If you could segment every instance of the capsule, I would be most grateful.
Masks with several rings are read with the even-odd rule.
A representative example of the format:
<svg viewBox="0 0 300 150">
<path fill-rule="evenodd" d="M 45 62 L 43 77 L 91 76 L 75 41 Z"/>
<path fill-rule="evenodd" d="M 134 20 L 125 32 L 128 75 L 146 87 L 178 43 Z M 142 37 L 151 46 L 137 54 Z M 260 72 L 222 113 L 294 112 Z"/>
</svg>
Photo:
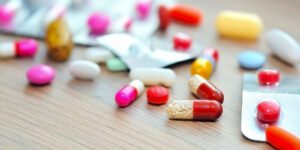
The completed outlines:
<svg viewBox="0 0 300 150">
<path fill-rule="evenodd" d="M 167 110 L 167 112 L 169 119 L 188 120 L 200 120 L 213 121 L 218 119 L 222 114 L 223 110 L 222 105 L 218 101 L 206 100 L 192 100 L 194 101 L 186 100 L 177 100 L 179 101 L 174 101 L 168 105 Z"/>
<path fill-rule="evenodd" d="M 22 1 L 20 0 L 10 0 L 5 3 L 0 5 L 0 25 L 4 25 L 11 24 L 13 21 L 17 13 L 20 9 L 22 4 Z"/>
<path fill-rule="evenodd" d="M 258 120 L 264 123 L 273 123 L 277 122 L 280 116 L 280 107 L 279 103 L 275 100 L 271 99 L 263 99 L 257 106 L 257 120 Z"/>
<path fill-rule="evenodd" d="M 120 107 L 126 107 L 128 106 L 135 101 L 138 97 L 139 96 L 143 93 L 144 89 L 144 83 L 139 80 L 133 80 L 127 85 L 126 85 L 119 90 L 115 95 L 115 100 L 116 104 Z"/>
<path fill-rule="evenodd" d="M 173 38 L 173 48 L 176 50 L 180 50 L 185 51 L 190 49 L 188 48 L 190 48 L 192 44 L 192 40 L 190 36 L 184 33 L 178 32 L 180 33 L 175 34 Z"/>
<path fill-rule="evenodd" d="M 160 25 L 159 23 L 159 28 L 164 31 L 165 30 L 169 27 L 171 20 L 171 18 L 170 13 L 167 7 L 168 6 L 166 6 L 162 4 L 158 7 L 158 15 L 159 21 Z"/>
<path fill-rule="evenodd" d="M 133 22 L 132 18 L 129 16 L 123 15 L 125 16 L 122 16 L 115 21 L 115 23 L 111 24 L 109 27 L 109 32 L 115 33 L 126 32 L 130 31 L 131 25 L 132 27 L 132 22 Z"/>
<path fill-rule="evenodd" d="M 170 14 L 173 20 L 189 25 L 196 26 L 201 24 L 203 19 L 203 13 L 199 10 L 193 7 L 185 5 L 177 4 L 179 5 L 176 5 L 170 9 Z"/>
<path fill-rule="evenodd" d="M 215 100 L 223 104 L 224 96 L 221 90 L 220 90 L 211 83 L 199 75 L 195 75 L 191 77 L 188 83 L 190 91 L 199 98 L 209 100 Z"/>
<path fill-rule="evenodd" d="M 5 58 L 20 57 L 31 57 L 35 55 L 38 49 L 38 44 L 36 40 L 32 39 L 24 39 L 14 42 L 5 42 L 0 44 L 0 58 Z"/>
<path fill-rule="evenodd" d="M 203 55 L 208 55 L 212 57 L 216 63 L 217 62 L 219 61 L 219 53 L 217 49 L 213 48 L 208 48 L 206 49 L 205 49 L 203 53 L 205 54 Z"/>
<path fill-rule="evenodd" d="M 299 136 L 297 136 L 286 130 L 280 127 L 276 126 L 268 126 L 266 129 L 266 141 L 270 144 L 275 148 L 279 150 L 299 150 L 300 148 L 300 140 Z"/>
<path fill-rule="evenodd" d="M 55 20 L 64 16 L 66 11 L 66 6 L 64 5 L 59 4 L 54 6 L 53 6 L 46 15 L 44 21 L 44 28 L 46 28 L 49 24 Z"/>
<path fill-rule="evenodd" d="M 48 49 L 48 54 L 49 58 L 55 61 L 66 61 L 69 57 L 71 54 L 73 47 L 72 35 L 66 23 L 63 19 L 64 18 L 59 18 L 50 23 L 47 28 L 46 35 L 46 42 Z"/>
<path fill-rule="evenodd" d="M 129 75 L 131 79 L 136 79 L 140 80 L 146 85 L 162 85 L 168 87 L 172 86 L 175 82 L 176 78 L 176 75 L 174 71 L 170 69 L 160 68 L 137 68 L 131 70 Z"/>
<path fill-rule="evenodd" d="M 263 25 L 262 19 L 257 15 L 255 14 L 242 12 L 232 11 L 222 11 L 218 16 L 216 20 L 216 28 L 219 34 L 220 35 L 226 37 L 237 39 L 254 40 L 256 40 L 260 35 L 262 31 Z"/>
<path fill-rule="evenodd" d="M 280 74 L 278 70 L 266 69 L 264 70 L 260 70 L 257 75 L 258 76 L 258 80 L 261 85 L 272 85 L 277 84 L 280 80 Z"/>
</svg>

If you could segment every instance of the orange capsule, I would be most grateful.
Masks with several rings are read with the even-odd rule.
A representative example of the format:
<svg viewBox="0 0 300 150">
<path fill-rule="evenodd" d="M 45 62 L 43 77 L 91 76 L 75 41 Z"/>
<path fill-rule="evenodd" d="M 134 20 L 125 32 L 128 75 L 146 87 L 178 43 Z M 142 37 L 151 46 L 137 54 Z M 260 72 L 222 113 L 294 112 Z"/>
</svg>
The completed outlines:
<svg viewBox="0 0 300 150">
<path fill-rule="evenodd" d="M 198 9 L 190 6 L 184 5 L 182 5 L 178 4 L 171 8 L 170 13 L 172 18 L 176 21 L 190 25 L 192 25 L 196 26 L 201 24 L 203 19 L 203 13 Z"/>
</svg>

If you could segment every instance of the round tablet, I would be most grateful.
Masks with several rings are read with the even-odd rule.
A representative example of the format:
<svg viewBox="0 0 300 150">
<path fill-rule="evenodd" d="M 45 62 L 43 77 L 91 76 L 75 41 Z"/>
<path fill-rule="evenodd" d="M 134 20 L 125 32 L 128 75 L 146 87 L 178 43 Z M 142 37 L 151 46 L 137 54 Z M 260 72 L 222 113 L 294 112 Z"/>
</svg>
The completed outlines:
<svg viewBox="0 0 300 150">
<path fill-rule="evenodd" d="M 35 65 L 30 68 L 29 69 L 27 72 L 27 78 L 30 83 L 36 85 L 43 85 L 50 84 L 53 79 L 54 79 L 55 75 L 55 70 L 51 67 L 47 65 L 39 64 L 40 65 Z"/>
<path fill-rule="evenodd" d="M 261 101 L 257 106 L 257 119 L 265 123 L 272 123 L 277 122 L 280 116 L 280 106 L 278 102 L 272 99 L 268 98 Z"/>
<path fill-rule="evenodd" d="M 168 101 L 169 97 L 169 92 L 167 88 L 160 86 L 153 86 L 147 89 L 147 99 L 148 103 L 152 104 L 161 105 L 159 104 L 164 104 Z"/>
<path fill-rule="evenodd" d="M 253 69 L 253 70 L 261 68 L 264 64 L 266 60 L 266 57 L 261 53 L 253 51 L 246 51 L 241 53 L 240 53 L 238 57 L 238 61 L 240 66 L 241 67 L 245 69 Z"/>
</svg>

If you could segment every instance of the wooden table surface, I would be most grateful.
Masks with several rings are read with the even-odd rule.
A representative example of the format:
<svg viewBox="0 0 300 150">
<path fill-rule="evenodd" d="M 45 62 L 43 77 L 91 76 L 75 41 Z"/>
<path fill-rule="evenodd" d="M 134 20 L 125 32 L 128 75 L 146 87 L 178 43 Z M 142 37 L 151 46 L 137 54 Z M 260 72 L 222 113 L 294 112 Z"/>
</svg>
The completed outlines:
<svg viewBox="0 0 300 150">
<path fill-rule="evenodd" d="M 272 147 L 264 143 L 258 143 L 247 140 L 242 135 L 240 130 L 241 120 L 241 106 L 242 76 L 245 71 L 240 69 L 237 62 L 237 54 L 246 49 L 253 49 L 264 52 L 267 56 L 268 62 L 264 68 L 275 68 L 286 74 L 300 75 L 300 71 L 282 63 L 271 55 L 265 41 L 265 33 L 272 28 L 279 28 L 289 33 L 300 42 L 300 32 L 299 28 L 300 22 L 299 15 L 300 1 L 294 0 L 190 0 L 183 3 L 191 4 L 203 10 L 205 15 L 204 24 L 200 27 L 189 27 L 173 23 L 165 35 L 159 33 L 155 36 L 165 36 L 170 38 L 175 32 L 181 31 L 192 35 L 194 42 L 199 42 L 205 47 L 214 47 L 220 50 L 221 58 L 216 71 L 210 80 L 225 93 L 224 112 L 220 119 L 216 122 L 169 121 L 166 114 L 166 105 L 156 106 L 147 104 L 145 94 L 144 94 L 128 108 L 120 109 L 114 104 L 114 93 L 121 87 L 130 81 L 128 77 L 128 72 L 122 72 L 114 73 L 107 71 L 106 67 L 102 65 L 102 74 L 94 81 L 81 81 L 73 79 L 68 72 L 68 62 L 82 58 L 85 47 L 76 47 L 70 60 L 64 63 L 55 63 L 46 58 L 46 49 L 42 41 L 37 57 L 33 59 L 13 59 L 0 61 L 0 149 L 215 149 L 272 149 Z M 219 38 L 214 27 L 214 21 L 219 11 L 225 9 L 240 10 L 254 12 L 260 15 L 263 19 L 265 26 L 263 33 L 259 40 L 255 42 L 242 42 Z M 51 85 L 39 87 L 29 85 L 25 76 L 26 71 L 32 64 L 43 63 L 53 66 L 57 71 L 57 76 Z M 189 75 L 190 62 L 171 67 L 177 74 L 177 81 L 171 89 L 171 99 L 194 99 L 188 89 L 187 83 Z M 21 37 L 1 35 L 0 41 L 15 40 Z"/>
</svg>

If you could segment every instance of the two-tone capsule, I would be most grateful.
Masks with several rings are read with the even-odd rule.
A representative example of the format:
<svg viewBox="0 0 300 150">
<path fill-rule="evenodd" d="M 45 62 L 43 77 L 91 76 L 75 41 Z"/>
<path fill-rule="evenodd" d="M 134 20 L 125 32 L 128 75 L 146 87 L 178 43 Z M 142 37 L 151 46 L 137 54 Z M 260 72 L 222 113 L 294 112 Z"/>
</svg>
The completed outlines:
<svg viewBox="0 0 300 150">
<path fill-rule="evenodd" d="M 223 104 L 224 98 L 223 92 L 216 87 L 211 83 L 202 77 L 198 75 L 195 75 L 191 77 L 188 83 L 190 91 L 199 98 L 209 100 L 215 100 Z"/>
<path fill-rule="evenodd" d="M 204 100 L 195 100 L 191 101 L 187 100 L 182 100 L 178 101 L 174 101 L 168 105 L 167 110 L 167 112 L 169 119 L 189 120 L 204 120 L 213 121 L 218 119 L 222 114 L 223 110 L 222 105 L 218 101 Z"/>
<path fill-rule="evenodd" d="M 38 44 L 36 40 L 32 39 L 24 39 L 14 42 L 5 42 L 0 44 L 0 58 L 5 58 L 20 57 L 31 57 L 35 55 L 38 49 Z"/>
<path fill-rule="evenodd" d="M 138 80 L 133 80 L 128 84 L 121 88 L 115 95 L 115 100 L 116 104 L 120 107 L 126 107 L 130 105 L 133 102 L 143 93 L 144 89 L 144 85 L 142 81 Z"/>
</svg>

